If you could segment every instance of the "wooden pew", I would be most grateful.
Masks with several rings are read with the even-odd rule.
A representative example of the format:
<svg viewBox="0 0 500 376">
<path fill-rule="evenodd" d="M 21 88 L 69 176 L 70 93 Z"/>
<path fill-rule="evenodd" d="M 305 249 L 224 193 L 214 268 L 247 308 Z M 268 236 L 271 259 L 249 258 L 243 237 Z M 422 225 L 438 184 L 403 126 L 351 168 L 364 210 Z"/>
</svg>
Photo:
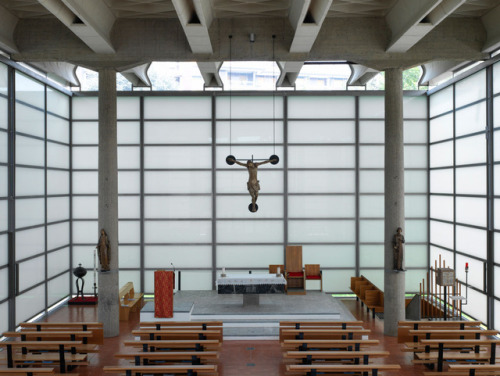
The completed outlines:
<svg viewBox="0 0 500 376">
<path fill-rule="evenodd" d="M 335 360 L 350 360 L 356 364 L 360 364 L 360 360 L 364 364 L 368 364 L 370 358 L 388 357 L 390 353 L 387 351 L 339 351 L 335 350 L 333 351 L 288 351 L 284 353 L 284 359 L 295 361 L 301 361 L 302 364 L 311 364 L 316 361 L 322 361 L 320 362 Z"/>
<path fill-rule="evenodd" d="M 299 329 L 303 328 L 310 329 L 322 329 L 320 328 L 329 329 L 363 329 L 362 325 L 364 324 L 363 321 L 281 321 L 279 324 L 279 334 L 280 342 L 282 339 L 282 334 L 283 330 L 288 329 Z"/>
<path fill-rule="evenodd" d="M 29 331 L 12 331 L 4 332 L 2 335 L 9 338 L 16 337 L 20 337 L 22 341 L 26 341 L 31 339 L 37 341 L 48 340 L 55 341 L 59 340 L 64 341 L 75 341 L 81 339 L 85 345 L 90 337 L 91 339 L 94 334 L 90 331 L 73 331 L 69 330 L 63 331 L 58 331 L 54 330 L 48 331 Z"/>
<path fill-rule="evenodd" d="M 482 335 L 487 336 L 497 335 L 500 332 L 496 330 L 476 328 L 466 328 L 464 329 L 425 329 L 409 330 L 408 332 L 410 336 L 413 336 L 414 340 L 423 337 L 426 339 L 479 339 Z"/>
<path fill-rule="evenodd" d="M 403 343 L 411 341 L 417 341 L 409 334 L 409 330 L 428 329 L 464 329 L 470 327 L 475 327 L 479 328 L 483 323 L 479 321 L 400 321 L 398 324 L 398 343 Z"/>
<path fill-rule="evenodd" d="M 223 330 L 223 321 L 154 321 L 152 322 L 140 322 L 139 327 L 141 329 L 149 329 L 154 328 L 158 330 L 165 329 L 187 329 L 187 328 L 191 329 L 200 328 L 204 330 L 211 329 L 218 329 Z"/>
<path fill-rule="evenodd" d="M 370 346 L 374 346 L 379 344 L 379 340 L 366 340 L 360 339 L 348 340 L 350 339 L 342 340 L 329 340 L 321 339 L 301 340 L 291 339 L 289 340 L 285 340 L 281 343 L 281 347 L 285 350 L 295 350 L 302 351 L 318 349 L 331 349 L 353 351 L 351 350 L 358 351 L 363 347 Z"/>
<path fill-rule="evenodd" d="M 0 375 L 17 376 L 15 375 L 24 376 L 37 376 L 54 375 L 55 373 L 54 368 L 33 368 L 29 367 L 31 368 L 0 368 Z M 76 374 L 71 374 L 74 375 Z"/>
<path fill-rule="evenodd" d="M 57 331 L 64 330 L 91 331 L 93 335 L 89 338 L 88 343 L 99 344 L 103 344 L 103 322 L 24 322 L 19 324 L 21 331 L 28 330 L 44 331 L 53 330 Z"/>
<path fill-rule="evenodd" d="M 144 305 L 144 293 L 135 293 L 133 283 L 128 281 L 125 285 L 120 288 L 119 293 L 120 306 L 119 311 L 119 316 L 120 321 L 128 321 L 129 319 L 130 312 L 135 312 L 139 311 Z"/>
<path fill-rule="evenodd" d="M 292 372 L 295 374 L 306 374 L 309 376 L 315 376 L 319 373 L 335 372 L 336 373 L 360 373 L 371 372 L 373 376 L 377 376 L 379 371 L 399 371 L 401 367 L 395 364 L 373 364 L 365 364 L 361 365 L 351 364 L 319 364 L 303 365 L 305 364 L 289 365 L 286 366 L 287 371 Z"/>
<path fill-rule="evenodd" d="M 146 374 L 162 374 L 199 375 L 217 375 L 217 365 L 191 365 L 187 364 L 185 365 L 159 365 L 137 366 L 129 365 L 131 366 L 107 366 L 103 367 L 104 373 L 125 374 L 127 376 Z"/>
<path fill-rule="evenodd" d="M 371 333 L 370 329 L 338 329 L 324 328 L 316 329 L 303 328 L 299 329 L 282 329 L 280 332 L 280 341 L 287 339 L 360 339 L 364 335 Z"/>
<path fill-rule="evenodd" d="M 128 359 L 134 362 L 135 365 L 141 365 L 141 360 L 143 365 L 155 364 L 159 362 L 172 363 L 189 361 L 192 364 L 201 364 L 209 361 L 216 361 L 219 357 L 219 351 L 169 351 L 165 352 L 161 351 L 157 351 L 153 352 L 143 352 L 123 353 L 115 354 L 115 358 Z"/>
<path fill-rule="evenodd" d="M 193 351 L 218 350 L 221 346 L 221 342 L 217 340 L 138 340 L 134 341 L 124 341 L 124 346 L 141 347 L 144 352 L 153 351 L 162 351 L 159 349 L 175 349 L 178 351 L 184 350 Z"/>
<path fill-rule="evenodd" d="M 158 330 L 154 329 L 145 329 L 133 330 L 132 333 L 133 335 L 138 336 L 142 339 L 158 340 L 165 339 L 216 339 L 222 342 L 223 338 L 222 331 L 220 330 L 206 329 L 208 330 L 200 329 L 177 329 L 162 329 Z"/>
<path fill-rule="evenodd" d="M 354 293 L 356 295 L 356 299 L 361 301 L 361 305 L 367 305 L 367 313 L 371 308 L 372 312 L 372 317 L 375 318 L 375 312 L 384 312 L 384 293 L 364 276 L 359 277 L 351 277 L 351 283 L 350 288 Z"/>
<path fill-rule="evenodd" d="M 482 364 L 449 364 L 449 371 L 444 374 L 448 376 L 455 375 L 468 375 L 472 376 L 477 375 L 475 376 L 490 375 L 500 375 L 500 365 Z"/>
</svg>

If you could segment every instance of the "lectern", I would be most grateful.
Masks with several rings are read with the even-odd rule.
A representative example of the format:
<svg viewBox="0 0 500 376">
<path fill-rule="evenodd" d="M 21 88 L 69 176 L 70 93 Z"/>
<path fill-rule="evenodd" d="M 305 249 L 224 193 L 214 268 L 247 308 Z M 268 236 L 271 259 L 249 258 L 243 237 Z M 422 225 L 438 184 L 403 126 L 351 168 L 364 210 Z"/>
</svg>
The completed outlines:
<svg viewBox="0 0 500 376">
<path fill-rule="evenodd" d="M 155 317 L 160 318 L 173 318 L 173 293 L 175 282 L 175 276 L 173 271 L 155 271 L 154 275 L 155 285 Z"/>
</svg>

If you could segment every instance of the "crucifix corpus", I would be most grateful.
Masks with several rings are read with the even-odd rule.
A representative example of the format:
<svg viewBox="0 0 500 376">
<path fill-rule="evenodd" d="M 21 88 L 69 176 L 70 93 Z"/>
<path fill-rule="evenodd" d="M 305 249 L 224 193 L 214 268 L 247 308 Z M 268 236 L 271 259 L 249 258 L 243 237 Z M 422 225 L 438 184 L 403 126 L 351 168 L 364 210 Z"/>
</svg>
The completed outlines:
<svg viewBox="0 0 500 376">
<path fill-rule="evenodd" d="M 257 175 L 258 167 L 263 164 L 270 163 L 274 165 L 279 162 L 279 158 L 277 155 L 273 155 L 267 160 L 263 160 L 259 162 L 254 162 L 252 156 L 252 160 L 247 160 L 247 162 L 243 163 L 237 160 L 233 155 L 229 155 L 226 159 L 226 164 L 232 165 L 235 163 L 243 167 L 247 168 L 249 175 L 249 179 L 247 183 L 247 188 L 252 198 L 252 201 L 248 208 L 251 212 L 255 213 L 258 209 L 258 205 L 256 203 L 258 195 L 260 188 L 259 180 L 257 179 Z"/>
</svg>

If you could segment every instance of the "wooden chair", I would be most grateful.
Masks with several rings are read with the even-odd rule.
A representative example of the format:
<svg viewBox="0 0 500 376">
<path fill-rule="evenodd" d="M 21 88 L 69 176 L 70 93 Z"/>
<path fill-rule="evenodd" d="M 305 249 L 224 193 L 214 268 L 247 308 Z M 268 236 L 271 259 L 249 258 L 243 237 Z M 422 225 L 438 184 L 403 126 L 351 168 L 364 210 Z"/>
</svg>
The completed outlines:
<svg viewBox="0 0 500 376">
<path fill-rule="evenodd" d="M 302 246 L 286 246 L 286 272 L 285 276 L 287 283 L 287 294 L 305 294 L 304 277 L 304 273 L 302 263 Z"/>
<path fill-rule="evenodd" d="M 285 270 L 284 265 L 280 264 L 271 264 L 273 265 L 269 265 L 269 274 L 275 274 L 277 273 L 277 269 L 278 267 L 280 268 L 280 272 L 284 277 L 285 275 Z"/>
<path fill-rule="evenodd" d="M 306 284 L 307 280 L 319 280 L 320 282 L 320 291 L 323 291 L 322 284 L 322 272 L 320 269 L 320 265 L 318 264 L 306 264 L 304 267 L 304 287 L 306 287 Z"/>
</svg>

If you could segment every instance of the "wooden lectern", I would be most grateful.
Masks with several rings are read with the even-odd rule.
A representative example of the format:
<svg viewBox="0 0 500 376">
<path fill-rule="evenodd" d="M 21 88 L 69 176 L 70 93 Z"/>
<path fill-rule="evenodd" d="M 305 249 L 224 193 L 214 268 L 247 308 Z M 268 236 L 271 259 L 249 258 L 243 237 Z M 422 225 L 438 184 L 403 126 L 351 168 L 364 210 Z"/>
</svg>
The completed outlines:
<svg viewBox="0 0 500 376">
<path fill-rule="evenodd" d="M 155 289 L 155 317 L 160 318 L 173 318 L 173 293 L 175 282 L 175 276 L 173 271 L 154 271 Z"/>
</svg>

